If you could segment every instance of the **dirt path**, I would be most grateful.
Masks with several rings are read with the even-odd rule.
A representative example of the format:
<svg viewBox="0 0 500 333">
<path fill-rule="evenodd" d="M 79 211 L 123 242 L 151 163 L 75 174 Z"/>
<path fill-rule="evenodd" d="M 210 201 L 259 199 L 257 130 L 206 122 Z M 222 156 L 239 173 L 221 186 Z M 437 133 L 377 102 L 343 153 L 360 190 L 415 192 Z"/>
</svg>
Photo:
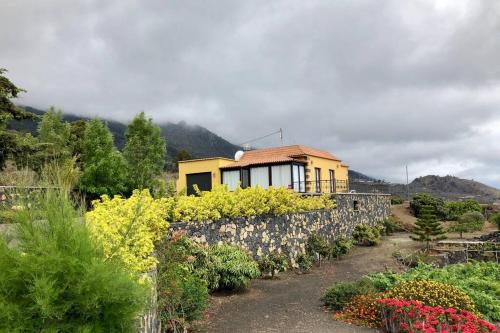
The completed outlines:
<svg viewBox="0 0 500 333">
<path fill-rule="evenodd" d="M 300 275 L 290 272 L 281 275 L 281 280 L 265 280 L 259 279 L 252 281 L 248 291 L 237 295 L 216 295 L 212 297 L 212 304 L 204 322 L 199 325 L 201 332 L 233 333 L 242 332 L 248 333 L 257 332 L 287 332 L 291 333 L 308 332 L 322 333 L 327 332 L 343 333 L 364 332 L 374 332 L 374 330 L 348 325 L 341 322 L 334 321 L 330 312 L 324 311 L 321 305 L 320 299 L 325 289 L 335 281 L 354 280 L 369 272 L 382 271 L 386 269 L 399 270 L 401 269 L 391 256 L 396 249 L 416 249 L 419 245 L 409 239 L 408 234 L 398 234 L 384 239 L 381 245 L 374 247 L 357 247 L 347 256 L 341 260 L 325 264 L 320 268 L 314 268 L 311 274 Z"/>
<path fill-rule="evenodd" d="M 397 217 L 400 221 L 402 226 L 409 229 L 413 226 L 414 226 L 417 219 L 410 213 L 409 205 L 408 201 L 404 203 L 399 205 L 392 205 L 391 208 L 392 214 Z"/>
</svg>

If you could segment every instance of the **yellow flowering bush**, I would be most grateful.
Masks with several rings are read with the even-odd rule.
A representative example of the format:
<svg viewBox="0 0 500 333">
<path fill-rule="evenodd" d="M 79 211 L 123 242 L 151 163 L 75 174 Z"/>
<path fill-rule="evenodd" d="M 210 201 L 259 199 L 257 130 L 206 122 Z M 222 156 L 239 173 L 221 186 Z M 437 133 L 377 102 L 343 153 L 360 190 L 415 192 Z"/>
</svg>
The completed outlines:
<svg viewBox="0 0 500 333">
<path fill-rule="evenodd" d="M 197 221 L 216 220 L 221 218 L 234 217 L 245 217 L 263 215 L 267 214 L 278 215 L 295 212 L 335 208 L 335 202 L 327 195 L 303 197 L 299 194 L 283 188 L 273 188 L 265 189 L 258 187 L 253 187 L 244 189 L 238 188 L 233 192 L 228 191 L 227 186 L 216 186 L 210 191 L 204 192 L 200 192 L 198 196 L 180 196 L 176 198 L 175 206 L 172 211 L 171 221 Z"/>
<path fill-rule="evenodd" d="M 102 243 L 104 253 L 107 258 L 116 258 L 122 261 L 127 268 L 133 272 L 144 273 L 149 271 L 156 266 L 157 261 L 152 255 L 155 243 L 162 238 L 168 226 L 167 218 L 171 213 L 174 203 L 174 199 L 168 198 L 154 199 L 148 190 L 135 190 L 130 198 L 125 199 L 120 196 L 109 197 L 105 194 L 99 199 L 92 202 L 93 209 L 86 214 L 86 221 L 93 237 Z"/>
<path fill-rule="evenodd" d="M 474 303 L 470 297 L 463 291 L 453 286 L 439 282 L 423 279 L 425 280 L 416 280 L 401 282 L 387 292 L 386 297 L 407 300 L 414 300 L 419 301 L 426 305 L 435 306 L 440 306 L 446 308 L 462 309 L 473 313 L 477 313 Z"/>
</svg>

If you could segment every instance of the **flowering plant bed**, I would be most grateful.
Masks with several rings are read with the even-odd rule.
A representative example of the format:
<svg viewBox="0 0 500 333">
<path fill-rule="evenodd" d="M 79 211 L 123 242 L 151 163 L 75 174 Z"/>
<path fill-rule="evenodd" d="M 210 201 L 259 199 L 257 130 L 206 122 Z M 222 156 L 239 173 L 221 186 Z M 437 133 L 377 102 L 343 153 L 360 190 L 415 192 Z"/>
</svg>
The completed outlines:
<svg viewBox="0 0 500 333">
<path fill-rule="evenodd" d="M 377 300 L 381 305 L 381 311 L 382 327 L 385 332 L 392 333 L 432 333 L 436 332 L 441 333 L 481 333 L 498 332 L 495 326 L 467 311 L 450 308 L 445 308 L 438 306 L 428 306 L 416 301 L 411 301 L 388 298 Z"/>
</svg>

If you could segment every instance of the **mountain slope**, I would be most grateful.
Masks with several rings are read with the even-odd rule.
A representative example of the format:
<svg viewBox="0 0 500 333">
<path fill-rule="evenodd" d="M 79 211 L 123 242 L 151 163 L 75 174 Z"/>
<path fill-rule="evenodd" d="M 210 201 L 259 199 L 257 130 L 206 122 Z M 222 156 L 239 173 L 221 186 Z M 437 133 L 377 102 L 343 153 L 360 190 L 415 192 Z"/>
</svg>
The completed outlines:
<svg viewBox="0 0 500 333">
<path fill-rule="evenodd" d="M 217 156 L 232 158 L 237 150 L 241 149 L 241 147 L 234 145 L 213 133 L 207 129 L 196 125 L 189 125 L 184 122 L 175 123 L 167 122 L 169 123 L 159 124 L 162 136 L 167 140 L 167 159 L 173 160 L 177 152 L 182 149 L 186 150 L 194 157 L 199 158 Z M 125 135 L 126 125 L 117 121 L 105 120 L 113 135 L 115 144 L 119 150 L 123 149 L 125 142 Z M 36 134 L 37 122 L 30 120 L 25 120 L 21 121 L 12 121 L 9 127 L 17 130 L 30 132 L 35 135 Z M 81 120 L 79 119 L 88 120 L 91 118 L 67 114 L 63 114 L 63 120 L 70 122 Z M 38 115 L 42 115 L 46 112 L 44 111 L 30 107 L 25 107 L 27 111 L 34 113 Z"/>
<path fill-rule="evenodd" d="M 410 193 L 427 193 L 447 199 L 474 198 L 482 202 L 492 202 L 500 200 L 500 190 L 495 188 L 473 180 L 464 179 L 453 176 L 444 176 L 428 175 L 414 179 L 409 185 L 409 189 Z M 392 184 L 389 191 L 393 194 L 402 194 L 406 193 L 406 186 L 401 184 Z"/>
<path fill-rule="evenodd" d="M 348 176 L 350 180 L 357 181 L 378 182 L 378 179 L 368 176 L 360 172 L 353 170 L 349 169 L 348 172 Z"/>
</svg>

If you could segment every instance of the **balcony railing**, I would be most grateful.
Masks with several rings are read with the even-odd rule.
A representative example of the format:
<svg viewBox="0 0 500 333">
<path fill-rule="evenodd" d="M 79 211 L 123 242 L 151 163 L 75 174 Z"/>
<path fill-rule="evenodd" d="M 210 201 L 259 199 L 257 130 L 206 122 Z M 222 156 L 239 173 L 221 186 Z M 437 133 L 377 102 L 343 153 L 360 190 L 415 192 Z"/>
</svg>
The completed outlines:
<svg viewBox="0 0 500 333">
<path fill-rule="evenodd" d="M 322 180 L 318 181 L 308 181 L 294 182 L 292 185 L 293 190 L 297 192 L 308 193 L 331 193 L 348 192 L 349 188 L 349 183 L 345 180 Z"/>
</svg>

